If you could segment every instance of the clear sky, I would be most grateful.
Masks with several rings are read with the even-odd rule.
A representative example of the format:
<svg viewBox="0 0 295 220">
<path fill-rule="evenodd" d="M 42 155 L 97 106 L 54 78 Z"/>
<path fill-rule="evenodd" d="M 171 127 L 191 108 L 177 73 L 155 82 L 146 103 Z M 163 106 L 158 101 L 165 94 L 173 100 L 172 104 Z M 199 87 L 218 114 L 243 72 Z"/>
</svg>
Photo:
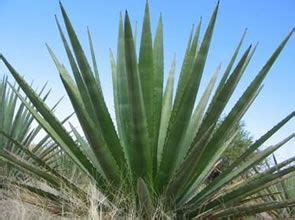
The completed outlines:
<svg viewBox="0 0 295 220">
<path fill-rule="evenodd" d="M 54 18 L 54 13 L 61 19 L 58 1 L 54 0 L 41 1 L 31 0 L 22 1 L 16 0 L 0 0 L 0 24 L 1 28 L 0 39 L 0 50 L 7 58 L 28 81 L 34 81 L 35 87 L 39 87 L 47 81 L 53 92 L 49 102 L 52 103 L 65 93 L 63 89 L 56 70 L 45 47 L 45 42 L 49 44 L 63 63 L 68 64 L 57 30 Z M 228 107 L 227 112 L 256 74 L 283 38 L 295 25 L 295 1 L 291 0 L 276 1 L 264 0 L 221 0 L 220 8 L 214 36 L 203 78 L 203 85 L 207 82 L 210 75 L 221 61 L 224 69 L 243 31 L 247 26 L 248 32 L 243 49 L 251 43 L 259 42 L 258 49 Z M 109 47 L 116 51 L 116 43 L 119 15 L 120 11 L 128 10 L 134 25 L 137 20 L 140 31 L 145 1 L 133 0 L 120 1 L 116 0 L 75 0 L 62 0 L 64 5 L 72 21 L 81 40 L 86 48 L 88 45 L 86 31 L 86 26 L 90 27 L 96 51 L 103 88 L 108 106 L 113 110 L 112 97 L 112 87 L 109 59 Z M 295 109 L 295 36 L 293 36 L 270 72 L 264 83 L 264 87 L 262 92 L 243 119 L 247 128 L 256 139 L 285 116 Z M 150 0 L 153 33 L 159 13 L 162 13 L 164 22 L 165 58 L 165 68 L 169 67 L 172 57 L 176 54 L 179 69 L 192 24 L 197 22 L 202 15 L 204 24 L 206 25 L 217 1 L 209 0 L 162 1 Z M 267 144 L 273 144 L 295 131 L 295 121 L 294 119 L 271 139 Z M 292 141 L 275 154 L 280 160 L 295 155 L 295 141 Z M 71 109 L 68 102 L 64 101 L 57 112 L 60 116 L 65 116 Z M 1 64 L 0 75 L 7 72 Z"/>
</svg>

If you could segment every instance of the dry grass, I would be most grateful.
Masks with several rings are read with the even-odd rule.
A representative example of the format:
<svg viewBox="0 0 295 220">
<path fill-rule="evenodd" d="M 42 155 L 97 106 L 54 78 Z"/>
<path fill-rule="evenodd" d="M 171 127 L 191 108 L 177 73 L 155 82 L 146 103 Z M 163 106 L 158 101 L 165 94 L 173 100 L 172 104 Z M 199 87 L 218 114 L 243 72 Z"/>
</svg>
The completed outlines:
<svg viewBox="0 0 295 220">
<path fill-rule="evenodd" d="M 3 220 L 44 220 L 62 219 L 64 218 L 59 217 L 48 212 L 45 208 L 39 207 L 34 206 L 27 203 L 22 202 L 21 200 L 15 199 L 5 199 L 0 201 L 0 212 L 1 214 L 0 219 Z"/>
<path fill-rule="evenodd" d="M 43 197 L 37 195 L 12 184 L 7 188 L 0 191 L 0 220 L 39 220 L 55 219 L 59 220 L 72 219 L 94 220 L 117 219 L 136 219 L 131 211 L 129 217 L 119 217 L 120 210 L 113 206 L 108 205 L 109 209 L 108 213 L 102 211 L 102 206 L 106 204 L 106 198 L 99 192 L 95 186 L 89 184 L 87 188 L 90 204 L 87 208 L 85 204 L 81 203 L 80 199 L 74 196 L 69 193 L 67 197 L 71 202 L 71 209 L 69 210 L 67 205 L 67 210 L 57 206 L 51 201 Z M 51 191 L 51 189 L 48 185 L 39 182 L 38 187 L 46 191 Z M 117 200 L 120 203 L 127 202 L 123 195 L 118 195 Z M 77 210 L 84 210 L 82 215 L 77 214 Z M 64 216 L 68 217 L 61 217 L 60 212 Z M 53 213 L 59 213 L 58 215 Z"/>
<path fill-rule="evenodd" d="M 86 207 L 79 203 L 75 197 L 70 200 L 74 203 L 72 210 L 62 213 L 68 217 L 52 214 L 61 207 L 56 207 L 53 203 L 46 199 L 30 192 L 19 188 L 14 185 L 10 185 L 9 190 L 0 191 L 0 214 L 1 212 L 0 220 L 44 220 L 51 220 L 55 219 L 60 220 L 72 219 L 93 220 L 109 220 L 113 219 L 135 220 L 139 220 L 136 214 L 133 204 L 130 203 L 129 199 L 122 194 L 116 195 L 116 201 L 119 203 L 129 203 L 128 213 L 122 216 L 122 212 L 114 206 L 111 206 L 108 212 L 104 212 L 101 205 L 105 203 L 106 198 L 102 196 L 95 186 L 91 185 L 88 186 L 88 193 L 90 202 L 90 206 Z M 165 215 L 161 206 L 159 206 L 155 211 L 153 219 L 157 219 L 160 215 L 163 219 L 172 219 L 167 215 Z M 86 209 L 87 211 L 82 217 L 75 214 L 79 208 L 82 209 Z M 44 190 L 45 186 L 42 187 Z"/>
</svg>

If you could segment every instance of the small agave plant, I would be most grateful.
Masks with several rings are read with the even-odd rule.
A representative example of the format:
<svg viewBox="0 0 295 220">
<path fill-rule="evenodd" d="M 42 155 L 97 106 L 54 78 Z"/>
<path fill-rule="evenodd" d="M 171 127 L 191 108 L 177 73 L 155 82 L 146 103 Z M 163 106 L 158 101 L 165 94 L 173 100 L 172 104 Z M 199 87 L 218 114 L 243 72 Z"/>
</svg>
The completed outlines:
<svg viewBox="0 0 295 220">
<path fill-rule="evenodd" d="M 8 81 L 8 77 L 4 76 L 0 83 L 0 149 L 1 153 L 12 157 L 24 159 L 31 162 L 31 158 L 27 156 L 27 152 L 32 152 L 43 160 L 56 166 L 59 166 L 61 150 L 57 144 L 53 142 L 49 135 L 44 135 L 40 134 L 43 128 L 39 125 L 34 127 L 34 117 L 26 107 L 24 103 L 19 100 L 17 95 L 20 91 L 20 88 L 15 85 L 11 85 Z M 1 182 L 10 180 L 10 182 L 19 179 L 23 179 L 25 176 L 18 171 L 14 170 L 9 166 L 4 166 L 3 161 L 0 161 L 3 169 L 0 175 Z M 46 91 L 46 83 L 38 93 L 38 97 L 42 97 L 42 101 L 46 101 L 50 93 L 50 90 Z M 51 109 L 53 112 L 62 99 L 60 99 Z M 71 116 L 71 115 L 64 120 L 65 123 Z M 39 140 L 37 141 L 37 136 L 39 136 Z"/>
<path fill-rule="evenodd" d="M 161 218 L 170 217 L 179 219 L 204 218 L 213 218 L 240 215 L 249 215 L 295 204 L 295 200 L 291 198 L 271 204 L 266 201 L 257 203 L 253 196 L 258 192 L 278 182 L 280 178 L 286 176 L 295 171 L 295 166 L 290 166 L 295 157 L 243 179 L 242 175 L 254 167 L 295 136 L 291 135 L 279 143 L 257 152 L 258 148 L 291 119 L 295 116 L 295 112 L 291 113 L 256 141 L 237 159 L 233 162 L 217 177 L 208 183 L 207 179 L 224 152 L 236 136 L 236 127 L 261 90 L 264 79 L 294 31 L 287 35 L 220 124 L 220 119 L 224 109 L 238 84 L 250 61 L 256 48 L 250 45 L 243 53 L 239 61 L 237 59 L 245 34 L 240 41 L 231 58 L 216 89 L 214 87 L 220 67 L 216 70 L 198 103 L 196 102 L 219 7 L 217 3 L 202 40 L 199 39 L 201 23 L 191 33 L 180 72 L 177 88 L 174 93 L 175 60 L 172 64 L 164 89 L 164 79 L 163 24 L 160 16 L 154 39 L 152 38 L 149 9 L 147 4 L 145 11 L 139 53 L 137 57 L 135 41 L 127 11 L 124 19 L 120 18 L 117 54 L 116 58 L 111 54 L 111 60 L 116 121 L 113 122 L 104 99 L 90 33 L 88 32 L 91 52 L 92 64 L 88 61 L 67 14 L 61 4 L 61 10 L 69 41 L 64 34 L 61 26 L 57 19 L 57 24 L 65 50 L 67 54 L 74 79 L 48 46 L 49 52 L 55 64 L 84 134 L 85 138 L 72 126 L 72 133 L 68 132 L 40 97 L 1 54 L 2 60 L 29 100 L 25 99 L 19 91 L 15 91 L 33 117 L 69 158 L 103 195 L 104 201 L 100 204 L 104 213 L 108 213 L 115 207 L 118 211 L 118 216 L 127 216 L 145 218 Z M 33 174 L 38 179 L 46 182 L 59 193 L 55 194 L 50 191 L 45 191 L 29 186 L 31 191 L 56 202 L 65 203 L 69 201 L 61 190 L 67 190 L 80 196 L 85 205 L 90 205 L 90 195 L 80 184 L 72 182 L 66 175 L 56 170 L 31 150 L 25 152 L 31 161 L 18 160 L 2 151 L 0 155 L 7 162 Z M 118 195 L 125 198 L 126 202 L 122 202 Z"/>
<path fill-rule="evenodd" d="M 18 141 L 23 142 L 24 146 L 31 142 L 33 133 L 32 135 L 30 129 L 33 119 L 33 118 L 22 103 L 19 107 L 17 101 L 18 103 L 17 95 L 10 88 L 8 83 L 7 76 L 4 76 L 0 82 L 0 131 L 6 131 L 7 135 Z M 8 139 L 1 135 L 0 138 L 0 147 L 1 149 L 5 147 L 5 149 L 10 151 L 14 151 L 13 143 Z M 18 91 L 20 89 L 14 88 Z"/>
<path fill-rule="evenodd" d="M 42 134 L 42 128 L 40 125 L 34 126 L 35 122 L 34 117 L 26 107 L 24 103 L 18 99 L 18 94 L 21 90 L 18 86 L 9 84 L 7 76 L 3 76 L 3 78 L 0 82 L 0 152 L 1 156 L 0 165 L 0 189 L 4 188 L 4 193 L 1 192 L 0 200 L 7 198 L 15 198 L 16 194 L 20 192 L 22 193 L 22 201 L 25 202 L 32 203 L 25 193 L 26 189 L 30 192 L 42 194 L 42 196 L 46 195 L 43 191 L 37 190 L 33 187 L 31 185 L 36 185 L 36 181 L 33 180 L 31 175 L 28 175 L 28 171 L 33 173 L 35 169 L 31 169 L 26 164 L 18 163 L 19 160 L 28 162 L 36 166 L 40 165 L 36 160 L 38 157 L 40 161 L 49 165 L 57 171 L 64 173 L 65 166 L 69 166 L 69 159 L 65 157 L 63 152 L 59 145 L 54 142 L 48 134 Z M 46 101 L 50 94 L 51 90 L 46 89 L 47 84 L 45 84 L 38 93 L 38 97 L 42 97 L 42 101 Z M 50 110 L 54 111 L 62 99 L 59 99 L 57 103 Z M 66 123 L 73 114 L 71 114 L 62 121 L 62 123 Z M 71 163 L 72 168 L 70 172 L 72 176 L 75 171 Z M 39 202 L 35 200 L 35 201 L 37 206 Z M 5 163 L 8 159 L 10 163 Z M 42 185 L 39 181 L 38 186 Z"/>
<path fill-rule="evenodd" d="M 0 82 L 0 135 L 0 149 L 8 153 L 12 153 L 21 157 L 23 156 L 23 153 L 15 143 L 15 142 L 19 142 L 26 148 L 30 148 L 32 151 L 40 153 L 41 157 L 41 153 L 45 146 L 48 148 L 53 144 L 48 135 L 43 140 L 43 141 L 33 145 L 33 142 L 38 134 L 39 134 L 42 128 L 40 125 L 34 128 L 33 124 L 34 122 L 34 118 L 25 106 L 24 103 L 19 102 L 17 95 L 14 91 L 20 92 L 20 88 L 14 85 L 11 85 L 8 81 L 8 77 L 3 75 L 3 79 Z M 46 88 L 46 83 L 41 89 L 38 95 L 41 96 L 44 101 L 46 100 L 50 92 L 49 90 L 44 96 L 43 94 Z M 48 150 L 48 152 L 42 155 L 45 157 L 52 152 Z M 54 110 L 55 106 L 52 110 Z"/>
</svg>

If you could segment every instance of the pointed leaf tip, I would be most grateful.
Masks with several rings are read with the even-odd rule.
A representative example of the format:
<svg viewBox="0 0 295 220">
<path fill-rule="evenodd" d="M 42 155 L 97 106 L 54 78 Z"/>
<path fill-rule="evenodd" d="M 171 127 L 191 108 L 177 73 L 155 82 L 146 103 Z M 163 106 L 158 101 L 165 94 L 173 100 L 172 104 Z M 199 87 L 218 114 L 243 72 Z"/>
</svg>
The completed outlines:
<svg viewBox="0 0 295 220">
<path fill-rule="evenodd" d="M 144 12 L 145 16 L 148 15 L 146 16 L 150 16 L 150 11 L 149 4 L 148 0 L 147 0 L 145 5 L 145 9 Z"/>
<path fill-rule="evenodd" d="M 214 10 L 212 14 L 212 17 L 216 17 L 214 18 L 216 19 L 218 13 L 219 7 L 219 0 L 218 1 L 216 7 L 215 6 Z"/>
<path fill-rule="evenodd" d="M 63 10 L 63 5 L 61 1 L 59 1 L 60 8 Z"/>
<path fill-rule="evenodd" d="M 291 37 L 295 30 L 295 28 L 293 28 L 287 36 L 285 40 L 286 41 L 288 41 L 290 37 Z"/>
<path fill-rule="evenodd" d="M 125 19 L 127 19 L 127 17 L 129 21 L 129 18 L 128 12 L 129 11 L 125 10 Z"/>
<path fill-rule="evenodd" d="M 56 23 L 58 25 L 58 29 L 60 27 L 60 23 L 59 23 L 57 15 L 55 15 L 55 19 Z"/>
<path fill-rule="evenodd" d="M 249 53 L 250 49 L 251 51 L 252 45 L 251 43 L 250 45 L 247 49 L 245 53 L 245 54 L 248 53 Z"/>
<path fill-rule="evenodd" d="M 195 30 L 197 32 L 198 28 L 199 30 L 202 24 L 202 16 L 201 16 L 198 23 L 197 24 Z M 194 29 L 194 28 L 193 27 L 193 29 Z"/>
<path fill-rule="evenodd" d="M 259 42 L 258 40 L 255 44 L 255 48 L 254 46 L 255 50 L 258 46 L 259 44 Z"/>
<path fill-rule="evenodd" d="M 245 37 L 248 31 L 248 30 L 247 26 L 244 30 L 242 37 L 242 39 L 243 41 Z"/>
</svg>

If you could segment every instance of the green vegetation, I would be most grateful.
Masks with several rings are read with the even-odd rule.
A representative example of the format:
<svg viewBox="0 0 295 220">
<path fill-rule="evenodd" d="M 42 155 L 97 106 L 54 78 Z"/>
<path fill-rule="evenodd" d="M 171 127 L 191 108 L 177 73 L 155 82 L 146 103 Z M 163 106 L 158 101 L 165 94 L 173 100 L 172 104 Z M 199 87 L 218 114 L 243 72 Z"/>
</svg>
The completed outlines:
<svg viewBox="0 0 295 220">
<path fill-rule="evenodd" d="M 294 205 L 295 200 L 289 197 L 275 203 L 268 201 L 257 202 L 255 195 L 295 171 L 295 166 L 290 166 L 295 157 L 258 172 L 250 174 L 246 180 L 241 177 L 295 136 L 293 133 L 277 144 L 256 152 L 270 137 L 295 116 L 295 111 L 289 114 L 261 137 L 252 143 L 237 158 L 233 158 L 223 170 L 220 175 L 208 182 L 208 177 L 239 134 L 240 121 L 261 90 L 264 79 L 291 36 L 293 29 L 285 38 L 270 57 L 224 119 L 220 120 L 225 107 L 237 86 L 251 59 L 256 48 L 251 45 L 245 50 L 239 60 L 237 59 L 245 34 L 236 48 L 216 89 L 214 89 L 220 66 L 213 75 L 199 102 L 195 103 L 209 50 L 219 6 L 215 8 L 202 40 L 200 38 L 201 22 L 191 33 L 181 69 L 177 88 L 174 93 L 175 60 L 174 60 L 164 89 L 164 79 L 163 24 L 160 16 L 155 37 L 152 39 L 149 9 L 147 4 L 145 11 L 139 53 L 138 57 L 128 13 L 120 19 L 117 54 L 116 58 L 111 54 L 114 100 L 116 120 L 114 124 L 110 116 L 102 91 L 90 32 L 88 32 L 91 52 L 91 65 L 84 52 L 68 16 L 61 4 L 62 15 L 69 40 L 69 43 L 57 19 L 57 25 L 67 54 L 74 79 L 48 46 L 49 52 L 55 64 L 84 134 L 85 139 L 73 125 L 70 132 L 65 129 L 64 122 L 58 120 L 42 98 L 31 87 L 2 54 L 1 59 L 24 93 L 14 89 L 15 93 L 32 116 L 46 132 L 48 137 L 60 151 L 60 158 L 54 161 L 65 160 L 68 164 L 64 168 L 77 167 L 77 172 L 74 179 L 68 170 L 60 169 L 20 142 L 13 142 L 26 156 L 26 161 L 7 151 L 0 151 L 0 158 L 30 177 L 31 181 L 47 182 L 47 190 L 29 183 L 16 182 L 17 185 L 51 202 L 56 208 L 54 212 L 61 215 L 66 215 L 76 207 L 75 214 L 80 216 L 86 215 L 90 206 L 106 214 L 112 215 L 112 211 L 117 209 L 116 216 L 151 218 L 168 216 L 180 219 L 249 215 Z M 84 187 L 89 183 L 100 192 L 100 198 L 93 199 L 93 194 Z M 10 135 L 10 141 L 16 137 Z"/>
<path fill-rule="evenodd" d="M 295 198 L 294 196 L 295 191 L 294 172 L 286 176 L 276 183 L 265 189 L 257 193 L 258 194 L 252 197 L 258 200 L 257 201 L 257 202 L 261 202 L 278 203 Z M 295 217 L 295 212 L 294 207 L 288 207 L 276 210 L 272 210 L 267 213 L 274 218 L 284 219 L 289 218 Z M 264 164 L 267 168 L 270 168 L 270 165 L 268 161 L 265 161 Z M 277 166 L 278 164 L 276 159 L 274 155 L 273 156 L 273 160 L 275 165 Z M 260 172 L 256 169 L 253 170 L 257 173 L 259 173 Z"/>
<path fill-rule="evenodd" d="M 230 164 L 239 158 L 253 143 L 253 141 L 249 133 L 245 130 L 245 126 L 244 123 L 241 123 L 236 126 L 236 130 L 232 140 L 226 148 L 226 149 L 215 164 L 215 168 L 213 169 L 208 177 L 208 181 L 210 182 L 211 181 L 222 173 L 226 168 L 230 166 Z M 222 121 L 218 123 L 221 125 Z"/>
<path fill-rule="evenodd" d="M 36 126 L 33 125 L 34 121 L 34 117 L 26 107 L 24 103 L 19 101 L 17 93 L 20 93 L 20 88 L 10 84 L 5 75 L 0 82 L 0 101 L 1 105 L 0 116 L 0 149 L 6 154 L 22 157 L 27 160 L 30 161 L 27 154 L 32 152 L 45 161 L 57 165 L 59 156 L 60 150 L 57 144 L 53 142 L 49 135 L 40 135 L 42 128 L 40 125 Z M 49 97 L 50 90 L 45 93 L 46 87 L 46 83 L 41 89 L 38 95 L 44 102 Z M 60 99 L 51 109 L 53 112 L 62 99 Z M 33 143 L 38 135 L 42 136 L 41 140 Z M 63 123 L 67 121 L 71 116 L 71 115 L 65 119 Z"/>
<path fill-rule="evenodd" d="M 21 157 L 23 156 L 22 151 L 13 143 L 16 141 L 22 144 L 26 148 L 32 147 L 32 142 L 42 128 L 39 126 L 33 129 L 32 126 L 33 121 L 33 117 L 27 109 L 26 109 L 24 104 L 19 102 L 16 93 L 13 92 L 13 90 L 20 91 L 20 88 L 14 85 L 10 85 L 5 75 L 0 82 L 0 131 L 2 135 L 0 137 L 0 149 L 8 153 L 12 153 Z M 40 91 L 39 95 L 42 95 L 45 89 L 46 84 Z M 49 94 L 49 93 L 45 94 L 43 100 L 45 101 Z M 12 173 L 6 173 L 6 175 L 11 176 L 16 175 Z M 13 171 L 6 167 L 5 171 Z M 4 167 L 3 162 L 0 167 Z"/>
<path fill-rule="evenodd" d="M 0 161 L 1 168 L 0 173 L 0 189 L 2 188 L 7 189 L 4 194 L 6 198 L 14 197 L 14 190 L 21 188 L 23 195 L 29 195 L 22 190 L 28 190 L 35 193 L 39 190 L 44 198 L 47 193 L 33 187 L 36 183 L 27 172 L 33 172 L 37 170 L 32 167 L 26 166 L 18 161 L 25 161 L 30 164 L 37 166 L 43 166 L 45 163 L 54 169 L 54 172 L 59 172 L 65 175 L 76 177 L 79 174 L 72 175 L 76 172 L 75 165 L 64 154 L 59 145 L 54 142 L 48 134 L 42 134 L 42 127 L 39 125 L 34 125 L 34 117 L 26 107 L 25 103 L 20 101 L 18 97 L 20 90 L 20 88 L 15 85 L 11 85 L 8 81 L 7 75 L 0 82 L 0 104 L 1 102 L 0 121 L 0 143 L 1 149 L 0 153 L 2 157 L 8 158 L 16 163 L 4 163 L 6 159 Z M 46 91 L 46 83 L 37 94 L 44 102 L 49 97 L 51 90 Z M 19 200 L 21 201 L 31 203 L 30 196 L 25 196 Z M 58 102 L 50 109 L 53 113 L 62 99 L 59 99 Z M 71 114 L 62 121 L 64 124 L 73 115 Z M 37 200 L 32 203 L 38 206 L 38 202 Z M 29 182 L 29 185 L 22 183 Z M 3 195 L 1 193 L 0 198 L 2 199 Z M 40 181 L 37 185 L 40 187 Z M 16 167 L 18 169 L 12 169 Z"/>
<path fill-rule="evenodd" d="M 0 82 L 0 106 L 1 110 L 0 119 L 0 128 L 1 132 L 6 131 L 7 135 L 12 138 L 21 142 L 25 145 L 29 145 L 33 137 L 27 137 L 33 135 L 30 128 L 33 118 L 23 104 L 18 105 L 17 101 L 17 96 L 10 88 L 8 84 L 7 77 L 3 77 L 3 78 Z M 5 147 L 7 150 L 15 152 L 14 151 L 12 142 L 8 139 L 1 135 L 0 138 L 0 148 Z M 14 87 L 15 89 L 19 91 L 19 89 Z"/>
</svg>

